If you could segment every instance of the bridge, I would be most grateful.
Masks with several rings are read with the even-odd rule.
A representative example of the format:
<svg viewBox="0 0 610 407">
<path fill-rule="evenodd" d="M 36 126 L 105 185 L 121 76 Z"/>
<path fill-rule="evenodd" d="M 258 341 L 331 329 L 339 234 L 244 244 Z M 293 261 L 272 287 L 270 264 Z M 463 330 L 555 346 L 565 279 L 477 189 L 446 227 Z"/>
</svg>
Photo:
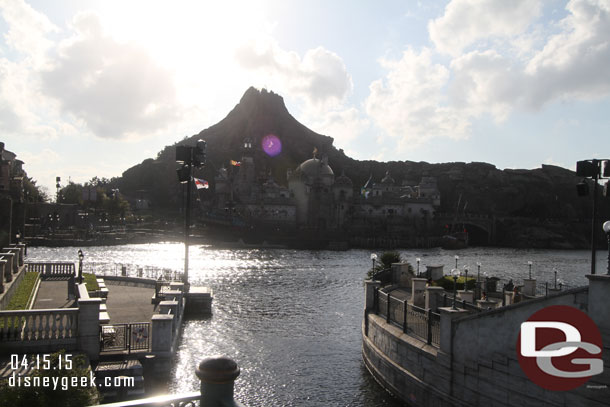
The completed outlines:
<svg viewBox="0 0 610 407">
<path fill-rule="evenodd" d="M 449 213 L 437 212 L 433 218 L 439 227 L 449 226 L 449 230 L 454 229 L 461 230 L 462 226 L 469 233 L 469 241 L 475 244 L 491 244 L 495 242 L 496 236 L 496 221 L 495 217 L 486 214 L 468 213 L 464 213 L 456 217 L 454 213 Z"/>
</svg>

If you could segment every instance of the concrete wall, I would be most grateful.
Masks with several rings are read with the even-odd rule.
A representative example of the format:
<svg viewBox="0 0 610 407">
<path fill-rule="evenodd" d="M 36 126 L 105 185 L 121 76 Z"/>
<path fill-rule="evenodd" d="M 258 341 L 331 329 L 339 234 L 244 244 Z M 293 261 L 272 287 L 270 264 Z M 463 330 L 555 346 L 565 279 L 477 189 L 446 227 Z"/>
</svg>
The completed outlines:
<svg viewBox="0 0 610 407">
<path fill-rule="evenodd" d="M 385 323 L 385 319 L 376 315 L 368 315 L 367 335 L 363 334 L 363 358 L 370 371 L 383 386 L 407 402 L 419 406 L 467 405 L 472 406 L 584 406 L 600 407 L 608 404 L 608 385 L 610 381 L 610 332 L 607 312 L 610 307 L 606 286 L 610 287 L 610 277 L 607 278 L 594 301 L 597 311 L 592 317 L 600 328 L 604 345 L 604 373 L 594 377 L 585 385 L 573 390 L 564 392 L 548 391 L 531 382 L 522 370 L 517 359 L 516 345 L 521 323 L 527 320 L 534 312 L 551 305 L 567 305 L 586 311 L 590 296 L 586 287 L 569 291 L 554 297 L 537 299 L 482 313 L 466 316 L 451 322 L 448 331 L 440 332 L 449 336 L 449 345 L 439 350 L 405 334 L 398 328 Z M 601 306 L 606 311 L 600 313 Z"/>
<path fill-rule="evenodd" d="M 380 384 L 394 394 L 406 401 L 418 406 L 467 406 L 458 400 L 450 396 L 450 381 L 451 375 L 448 356 L 440 353 L 438 349 L 404 333 L 397 327 L 387 324 L 383 318 L 371 313 L 368 317 L 368 336 L 363 334 L 363 358 L 366 366 Z"/>
</svg>

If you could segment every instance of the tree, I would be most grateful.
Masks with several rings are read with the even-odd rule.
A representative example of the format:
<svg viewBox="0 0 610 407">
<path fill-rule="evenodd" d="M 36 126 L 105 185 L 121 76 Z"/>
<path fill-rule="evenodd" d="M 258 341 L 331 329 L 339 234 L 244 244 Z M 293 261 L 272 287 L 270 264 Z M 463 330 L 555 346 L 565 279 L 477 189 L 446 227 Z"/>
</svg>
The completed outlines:
<svg viewBox="0 0 610 407">
<path fill-rule="evenodd" d="M 387 269 L 391 268 L 392 263 L 399 263 L 402 261 L 400 253 L 396 251 L 389 251 L 385 252 L 380 256 L 378 261 L 374 268 L 370 269 L 367 274 L 367 278 L 371 279 L 374 274 Z M 409 263 L 409 270 L 412 271 L 411 265 Z"/>
<path fill-rule="evenodd" d="M 90 369 L 86 358 L 82 355 L 70 355 L 71 365 L 66 364 L 68 358 L 64 350 L 50 355 L 50 362 L 48 366 L 41 360 L 38 367 L 28 376 L 30 385 L 35 383 L 34 378 L 38 377 L 41 383 L 46 376 L 51 384 L 55 380 L 58 385 L 55 389 L 51 386 L 10 386 L 9 380 L 0 382 L 0 405 L 18 407 L 42 406 L 53 407 L 81 407 L 99 403 L 99 395 L 95 386 L 81 386 L 83 379 L 90 377 Z M 73 381 L 78 382 L 78 386 L 72 386 Z M 25 378 L 21 378 L 23 384 Z"/>
<path fill-rule="evenodd" d="M 24 189 L 25 197 L 27 202 L 46 202 L 49 200 L 48 191 L 46 191 L 46 188 L 37 186 L 37 181 L 30 177 L 25 176 L 24 181 Z"/>
<path fill-rule="evenodd" d="M 70 181 L 67 185 L 60 190 L 61 203 L 70 204 L 77 204 L 82 205 L 82 194 L 83 186 Z"/>
</svg>

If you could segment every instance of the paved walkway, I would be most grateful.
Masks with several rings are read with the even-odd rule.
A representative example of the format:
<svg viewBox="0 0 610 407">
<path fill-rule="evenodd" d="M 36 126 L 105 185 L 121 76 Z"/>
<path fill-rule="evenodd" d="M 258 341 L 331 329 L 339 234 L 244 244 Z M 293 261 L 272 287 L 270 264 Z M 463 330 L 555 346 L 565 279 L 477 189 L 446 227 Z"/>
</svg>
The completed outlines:
<svg viewBox="0 0 610 407">
<path fill-rule="evenodd" d="M 151 303 L 151 299 L 154 293 L 154 288 L 147 288 L 122 285 L 108 284 L 107 286 L 109 293 L 106 304 L 111 324 L 121 323 L 142 322 L 150 322 L 156 306 Z M 38 309 L 69 308 L 67 307 L 76 306 L 73 299 L 68 299 L 68 279 L 60 280 L 42 280 L 38 292 L 33 308 Z"/>
<path fill-rule="evenodd" d="M 151 304 L 151 299 L 154 293 L 154 288 L 148 288 L 109 284 L 106 282 L 109 293 L 106 304 L 111 324 L 121 323 L 144 322 L 150 322 L 155 309 L 155 305 Z"/>
<path fill-rule="evenodd" d="M 66 308 L 70 307 L 74 303 L 74 299 L 68 299 L 68 279 L 62 280 L 42 280 L 34 304 L 33 309 L 43 309 Z"/>
</svg>

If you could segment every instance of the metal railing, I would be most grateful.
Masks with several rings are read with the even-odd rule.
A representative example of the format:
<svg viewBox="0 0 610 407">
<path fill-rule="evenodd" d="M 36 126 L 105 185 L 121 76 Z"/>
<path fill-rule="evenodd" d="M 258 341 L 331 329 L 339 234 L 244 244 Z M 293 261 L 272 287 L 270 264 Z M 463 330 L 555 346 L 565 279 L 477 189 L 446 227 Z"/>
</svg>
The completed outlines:
<svg viewBox="0 0 610 407">
<path fill-rule="evenodd" d="M 100 276 L 118 276 L 144 278 L 167 281 L 182 281 L 183 272 L 161 267 L 153 266 L 145 266 L 134 264 L 115 263 L 95 262 L 88 262 L 83 264 L 83 272 L 94 274 Z"/>
<path fill-rule="evenodd" d="M 133 350 L 144 350 L 148 351 L 150 348 L 151 322 L 141 322 L 139 323 L 128 323 L 108 325 L 104 325 L 100 326 L 100 351 L 102 352 L 127 350 L 129 353 Z"/>
<path fill-rule="evenodd" d="M 402 328 L 404 333 L 411 334 L 418 337 L 435 346 L 440 346 L 440 314 L 409 304 L 407 300 L 402 300 L 396 297 L 392 297 L 390 292 L 386 293 L 376 289 L 375 300 L 375 309 L 377 314 L 386 318 L 386 321 Z"/>
</svg>

